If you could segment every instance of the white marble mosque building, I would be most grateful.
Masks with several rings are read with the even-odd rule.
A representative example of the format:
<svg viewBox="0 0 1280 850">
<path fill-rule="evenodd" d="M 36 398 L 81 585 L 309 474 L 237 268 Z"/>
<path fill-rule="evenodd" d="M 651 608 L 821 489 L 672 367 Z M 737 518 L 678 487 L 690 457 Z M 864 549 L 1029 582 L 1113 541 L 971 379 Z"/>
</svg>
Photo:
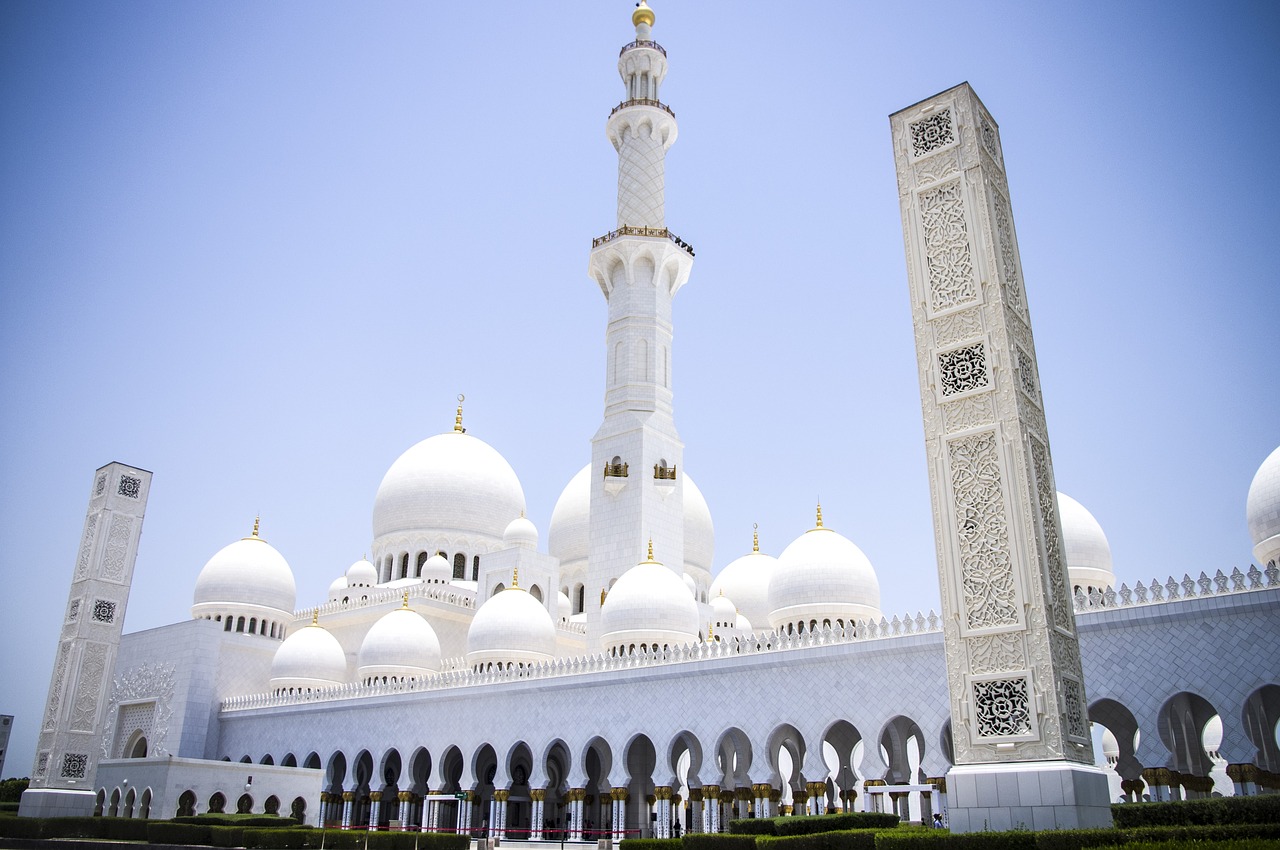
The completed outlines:
<svg viewBox="0 0 1280 850">
<path fill-rule="evenodd" d="M 662 160 L 678 134 L 673 113 L 658 99 L 668 60 L 650 33 L 654 14 L 642 3 L 618 65 L 627 93 L 606 126 L 620 161 L 617 229 L 593 241 L 589 269 L 609 303 L 604 416 L 587 464 L 568 480 L 543 537 L 528 519 L 520 478 L 495 447 L 466 429 L 461 396 L 452 427 L 408 448 L 387 471 L 373 503 L 371 555 L 335 578 L 325 599 L 298 600 L 287 558 L 268 543 L 269 521 L 210 557 L 195 582 L 190 619 L 122 637 L 98 712 L 85 709 L 101 752 L 71 754 L 55 697 L 75 670 L 56 665 L 32 790 L 77 787 L 103 815 L 150 817 L 219 810 L 278 811 L 352 828 L 474 829 L 513 840 L 722 830 L 729 819 L 842 810 L 893 810 L 915 820 L 944 809 L 954 738 L 940 616 L 882 611 L 876 569 L 856 544 L 815 516 L 814 525 L 775 557 L 754 547 L 713 576 L 713 514 L 684 466 L 673 414 L 671 383 L 672 298 L 690 276 L 693 251 L 666 228 Z M 1119 581 L 1103 529 L 1085 507 L 1064 494 L 1056 497 L 1098 762 L 1109 773 L 1112 801 L 1274 792 L 1280 768 L 1280 452 L 1264 460 L 1248 490 L 1247 515 L 1258 566 L 1223 574 Z M 117 496 L 145 499 L 149 479 L 124 471 Z M 1027 793 L 1025 825 L 1037 825 L 1036 799 Z M 93 551 L 96 520 L 87 524 L 84 554 Z M 74 585 L 69 623 L 81 608 Z M 96 600 L 91 619 L 109 621 Z"/>
</svg>

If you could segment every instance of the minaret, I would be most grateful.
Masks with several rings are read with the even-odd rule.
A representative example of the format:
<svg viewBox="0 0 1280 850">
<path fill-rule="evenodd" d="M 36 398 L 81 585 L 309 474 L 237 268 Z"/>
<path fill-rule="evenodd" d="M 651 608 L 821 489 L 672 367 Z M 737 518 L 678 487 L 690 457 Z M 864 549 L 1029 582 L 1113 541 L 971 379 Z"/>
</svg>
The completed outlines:
<svg viewBox="0 0 1280 850">
<path fill-rule="evenodd" d="M 952 832 L 1030 828 L 1038 830 L 1111 825 L 1107 778 L 1094 766 L 1086 701 L 1033 337 L 997 125 L 968 84 L 961 84 L 891 116 L 917 353 L 942 602 L 955 766 L 946 778 Z"/>
<path fill-rule="evenodd" d="M 93 782 L 103 746 L 102 737 L 135 561 L 152 475 L 146 471 L 113 462 L 95 472 L 84 529 L 76 561 L 44 714 L 42 718 L 30 788 L 21 795 L 21 816 L 91 816 L 95 800 Z"/>
<path fill-rule="evenodd" d="M 657 558 L 680 575 L 684 565 L 682 444 L 672 418 L 671 300 L 690 275 L 693 250 L 666 228 L 664 202 L 664 155 L 678 134 L 674 112 L 660 101 L 659 89 L 667 73 L 666 51 L 652 39 L 653 11 L 641 0 L 632 17 L 636 38 L 621 49 L 618 65 L 626 96 L 607 118 L 606 133 L 618 153 L 617 229 L 593 240 L 588 271 L 608 300 L 604 421 L 593 439 L 587 608 L 588 648 L 598 648 L 601 597 L 615 579 L 635 564 L 635 555 L 652 536 Z"/>
</svg>

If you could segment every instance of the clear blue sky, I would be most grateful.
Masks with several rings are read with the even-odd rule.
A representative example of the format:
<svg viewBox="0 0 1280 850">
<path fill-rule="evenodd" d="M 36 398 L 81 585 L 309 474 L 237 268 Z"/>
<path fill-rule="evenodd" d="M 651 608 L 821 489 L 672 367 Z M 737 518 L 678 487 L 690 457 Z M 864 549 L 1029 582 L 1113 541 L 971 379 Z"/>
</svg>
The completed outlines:
<svg viewBox="0 0 1280 850">
<path fill-rule="evenodd" d="M 468 431 L 502 451 L 521 477 L 542 540 L 558 492 L 584 463 L 602 411 L 605 302 L 585 273 L 590 239 L 613 228 L 616 158 L 602 127 L 623 92 L 615 70 L 618 47 L 631 39 L 630 2 L 464 3 L 10 2 L 0 5 L 0 539 L 4 577 L 0 712 L 18 715 L 5 774 L 27 775 L 93 470 L 116 459 L 156 473 L 126 623 L 130 631 L 186 619 L 200 566 L 262 514 L 263 533 L 293 565 L 302 606 L 321 600 L 329 582 L 369 548 L 372 499 L 383 473 L 404 448 L 451 426 L 455 394 L 466 392 Z M 1275 3 L 782 3 L 655 0 L 655 36 L 671 54 L 663 96 L 679 116 L 680 138 L 668 155 L 668 224 L 698 251 L 692 279 L 677 298 L 673 377 L 687 469 L 705 493 L 717 525 L 716 569 L 748 550 L 753 521 L 772 555 L 809 526 L 820 494 L 827 524 L 861 545 L 877 569 L 888 614 L 938 606 L 913 343 L 887 114 L 968 79 L 1001 125 L 1059 486 L 1091 509 L 1108 534 L 1121 581 L 1249 566 L 1243 501 L 1254 470 L 1280 441 L 1276 200 L 1280 19 Z"/>
</svg>

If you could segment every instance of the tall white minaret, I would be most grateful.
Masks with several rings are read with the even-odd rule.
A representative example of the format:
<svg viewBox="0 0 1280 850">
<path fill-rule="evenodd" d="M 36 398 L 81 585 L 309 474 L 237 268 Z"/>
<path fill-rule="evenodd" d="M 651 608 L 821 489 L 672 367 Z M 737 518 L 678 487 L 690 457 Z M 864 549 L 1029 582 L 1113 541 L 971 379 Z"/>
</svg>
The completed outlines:
<svg viewBox="0 0 1280 850">
<path fill-rule="evenodd" d="M 659 100 L 659 90 L 668 70 L 665 50 L 652 39 L 653 11 L 641 0 L 632 17 L 636 38 L 621 49 L 618 66 L 626 97 L 610 114 L 605 131 L 618 153 L 617 229 L 594 240 L 588 270 L 608 300 L 604 421 L 593 439 L 589 551 L 586 606 L 589 648 L 599 648 L 601 596 L 622 573 L 644 559 L 646 541 L 652 538 L 655 558 L 678 573 L 684 572 L 682 444 L 672 417 L 671 299 L 689 277 L 694 252 L 666 228 L 664 204 L 664 155 L 678 134 L 674 113 Z"/>
</svg>

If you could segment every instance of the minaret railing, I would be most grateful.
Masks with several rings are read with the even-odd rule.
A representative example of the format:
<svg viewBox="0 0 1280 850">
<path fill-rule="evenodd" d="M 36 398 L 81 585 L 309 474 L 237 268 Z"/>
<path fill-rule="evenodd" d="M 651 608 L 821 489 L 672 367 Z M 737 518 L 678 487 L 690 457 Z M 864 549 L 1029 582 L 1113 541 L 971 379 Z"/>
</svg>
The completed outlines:
<svg viewBox="0 0 1280 850">
<path fill-rule="evenodd" d="M 624 225 L 617 229 L 592 240 L 592 249 L 612 241 L 617 238 L 625 236 L 638 236 L 662 238 L 668 238 L 678 247 L 682 249 L 692 257 L 694 253 L 693 247 L 666 228 L 660 228 Z"/>
<path fill-rule="evenodd" d="M 657 108 L 662 110 L 674 118 L 676 114 L 670 107 L 658 100 L 649 98 L 634 98 L 622 102 L 610 112 L 610 117 L 625 108 L 636 106 L 645 106 Z"/>
<path fill-rule="evenodd" d="M 667 56 L 666 50 L 654 40 L 636 40 L 623 46 L 620 51 L 619 56 L 631 50 L 644 48 L 656 50 L 665 57 Z"/>
</svg>

